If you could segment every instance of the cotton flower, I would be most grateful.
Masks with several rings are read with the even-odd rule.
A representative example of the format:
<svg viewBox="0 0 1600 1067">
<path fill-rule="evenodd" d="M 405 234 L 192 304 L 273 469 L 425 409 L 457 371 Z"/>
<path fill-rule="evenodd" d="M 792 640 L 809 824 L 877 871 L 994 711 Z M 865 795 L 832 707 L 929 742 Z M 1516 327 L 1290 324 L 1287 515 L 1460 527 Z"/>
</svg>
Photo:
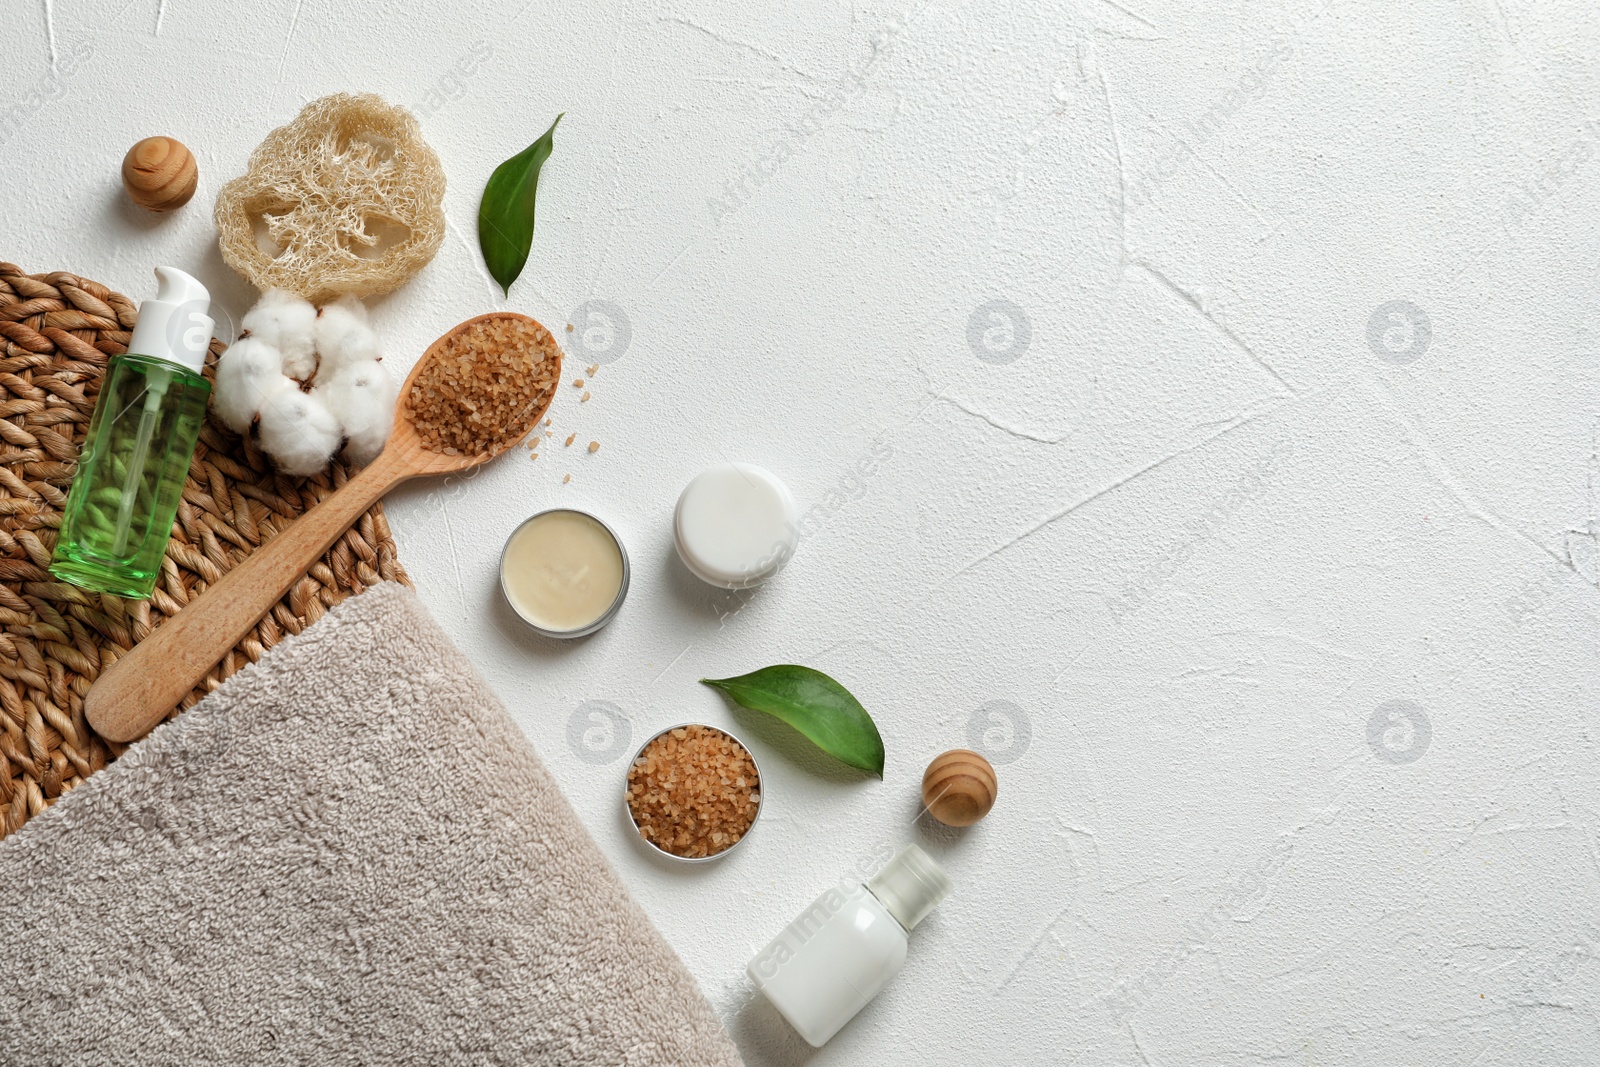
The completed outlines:
<svg viewBox="0 0 1600 1067">
<path fill-rule="evenodd" d="M 344 367 L 360 362 L 381 360 L 382 353 L 365 308 L 356 297 L 347 295 L 322 309 L 316 320 L 314 335 L 319 374 L 330 377 Z"/>
<path fill-rule="evenodd" d="M 247 333 L 223 354 L 215 374 L 213 405 L 220 422 L 244 436 L 255 430 L 260 447 L 271 457 L 280 473 L 304 476 L 321 472 L 346 438 L 349 459 L 365 465 L 380 453 L 393 426 L 396 386 L 378 362 L 382 353 L 362 303 L 350 295 L 318 312 L 302 299 L 280 290 L 268 290 L 242 322 Z M 300 382 L 315 381 L 311 394 L 302 391 Z"/>
<path fill-rule="evenodd" d="M 382 451 L 393 424 L 396 396 L 395 383 L 379 362 L 368 359 L 342 366 L 325 379 L 325 367 L 320 370 L 312 396 L 322 400 L 347 437 L 345 456 L 358 465 L 367 465 Z"/>
<path fill-rule="evenodd" d="M 277 348 L 254 335 L 237 340 L 220 357 L 215 376 L 213 406 L 219 418 L 228 428 L 241 435 L 247 434 L 262 405 L 268 398 L 284 388 L 294 388 L 295 383 L 282 373 L 282 356 Z"/>
<path fill-rule="evenodd" d="M 273 459 L 278 471 L 290 475 L 313 475 L 323 471 L 340 443 L 342 436 L 338 421 L 329 411 L 321 399 L 293 388 L 276 392 L 265 401 L 260 410 L 258 429 L 260 445 Z"/>
<path fill-rule="evenodd" d="M 295 294 L 279 289 L 268 289 L 242 320 L 242 329 L 251 336 L 277 349 L 282 355 L 282 372 L 301 381 L 308 380 L 317 367 L 314 345 L 314 332 L 318 313 L 310 303 Z"/>
</svg>

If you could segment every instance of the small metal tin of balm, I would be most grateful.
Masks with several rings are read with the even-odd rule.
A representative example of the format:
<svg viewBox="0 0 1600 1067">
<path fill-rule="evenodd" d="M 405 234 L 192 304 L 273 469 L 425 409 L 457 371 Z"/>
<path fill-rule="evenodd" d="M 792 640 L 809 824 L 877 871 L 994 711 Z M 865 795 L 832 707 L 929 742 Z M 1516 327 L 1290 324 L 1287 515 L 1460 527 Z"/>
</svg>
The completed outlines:
<svg viewBox="0 0 1600 1067">
<path fill-rule="evenodd" d="M 628 800 L 628 774 L 634 764 L 656 740 L 674 730 L 695 726 L 723 734 L 741 749 L 749 758 L 756 774 L 755 790 L 759 792 L 764 788 L 762 773 L 753 751 L 739 738 L 728 730 L 702 723 L 683 722 L 669 726 L 650 736 L 637 750 L 624 771 L 622 798 L 623 810 L 639 842 L 653 854 L 681 863 L 696 864 L 713 862 L 726 856 L 749 838 L 758 823 L 765 801 L 764 793 L 756 803 L 756 812 L 738 840 L 723 850 L 706 856 L 681 856 L 663 849 L 643 836 Z"/>
<path fill-rule="evenodd" d="M 545 637 L 571 639 L 590 635 L 607 624 L 620 609 L 630 585 L 630 563 L 620 536 L 606 523 L 587 512 L 570 508 L 553 508 L 533 514 L 512 532 L 502 550 L 499 566 L 500 589 L 506 601 L 528 626 Z"/>
</svg>

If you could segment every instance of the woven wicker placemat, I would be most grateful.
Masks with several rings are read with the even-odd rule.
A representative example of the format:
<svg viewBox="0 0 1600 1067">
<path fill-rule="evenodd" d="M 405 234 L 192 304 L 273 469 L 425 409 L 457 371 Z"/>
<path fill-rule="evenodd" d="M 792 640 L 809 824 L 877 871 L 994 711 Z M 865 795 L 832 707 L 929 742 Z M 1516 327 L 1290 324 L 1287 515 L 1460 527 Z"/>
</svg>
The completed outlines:
<svg viewBox="0 0 1600 1067">
<path fill-rule="evenodd" d="M 96 737 L 83 715 L 83 698 L 100 671 L 205 590 L 206 586 L 346 480 L 347 470 L 338 463 L 313 480 L 275 475 L 264 454 L 208 417 L 193 461 L 154 597 L 143 602 L 96 594 L 53 579 L 47 571 L 68 489 L 108 357 L 125 351 L 138 309 L 129 298 L 67 272 L 27 275 L 13 264 L 0 262 L 0 839 L 111 760 L 123 748 Z M 182 704 L 187 708 L 280 640 L 317 620 L 329 606 L 384 579 L 410 584 L 399 562 L 380 502 L 362 517 Z M 223 344 L 214 340 L 205 375 L 211 377 Z"/>
</svg>

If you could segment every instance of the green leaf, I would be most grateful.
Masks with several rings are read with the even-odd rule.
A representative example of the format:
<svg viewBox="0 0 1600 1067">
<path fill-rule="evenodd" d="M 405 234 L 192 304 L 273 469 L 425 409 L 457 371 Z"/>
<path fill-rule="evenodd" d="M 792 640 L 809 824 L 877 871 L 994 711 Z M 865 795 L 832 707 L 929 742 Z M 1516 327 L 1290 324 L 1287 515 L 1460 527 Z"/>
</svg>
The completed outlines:
<svg viewBox="0 0 1600 1067">
<path fill-rule="evenodd" d="M 774 715 L 797 730 L 823 751 L 849 765 L 883 777 L 885 754 L 883 741 L 870 715 L 849 691 L 831 677 L 810 668 L 794 665 L 775 665 L 738 677 L 722 679 L 701 679 L 702 683 L 721 690 L 742 707 Z"/>
<path fill-rule="evenodd" d="M 495 169 L 486 185 L 480 204 L 478 223 L 480 246 L 491 274 L 508 295 L 510 286 L 520 274 L 527 260 L 535 227 L 535 202 L 540 169 L 553 150 L 553 132 L 565 113 L 561 113 L 545 133 L 525 150 L 505 161 Z"/>
</svg>

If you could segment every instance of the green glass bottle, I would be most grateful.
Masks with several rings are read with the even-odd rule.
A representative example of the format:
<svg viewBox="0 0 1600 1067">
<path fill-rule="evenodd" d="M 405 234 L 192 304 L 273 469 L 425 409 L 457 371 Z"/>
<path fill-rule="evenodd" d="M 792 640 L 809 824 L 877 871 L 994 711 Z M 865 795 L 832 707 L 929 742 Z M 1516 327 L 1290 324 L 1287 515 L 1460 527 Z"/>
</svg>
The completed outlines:
<svg viewBox="0 0 1600 1067">
<path fill-rule="evenodd" d="M 201 374 L 214 323 L 209 316 L 209 295 L 200 283 L 180 270 L 158 267 L 158 297 L 143 302 L 127 354 L 111 357 L 68 496 L 49 572 L 55 577 L 91 590 L 136 599 L 149 598 L 156 584 L 190 463 L 205 416 L 210 387 Z"/>
</svg>

